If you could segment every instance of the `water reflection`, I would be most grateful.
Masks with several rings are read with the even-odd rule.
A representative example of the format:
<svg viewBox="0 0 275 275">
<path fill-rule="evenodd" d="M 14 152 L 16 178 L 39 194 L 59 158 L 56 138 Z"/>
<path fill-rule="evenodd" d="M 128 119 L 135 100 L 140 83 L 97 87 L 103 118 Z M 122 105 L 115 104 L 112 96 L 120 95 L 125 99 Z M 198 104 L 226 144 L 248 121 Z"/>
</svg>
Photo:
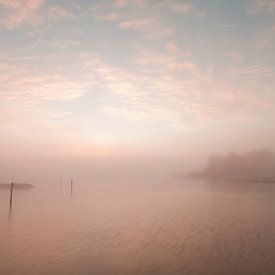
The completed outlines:
<svg viewBox="0 0 275 275">
<path fill-rule="evenodd" d="M 0 237 L 0 274 L 42 274 L 48 274 L 210 274 L 274 274 L 275 264 L 273 260 L 275 256 L 275 215 L 274 185 L 235 184 L 212 182 L 178 182 L 148 183 L 141 182 L 121 183 L 96 183 L 84 185 L 77 184 L 72 200 L 69 191 L 64 193 L 58 184 L 55 189 L 37 189 L 29 193 L 18 193 L 16 197 L 16 207 L 5 212 L 8 216 L 8 224 Z"/>
<path fill-rule="evenodd" d="M 11 225 L 13 216 L 13 211 L 12 207 L 9 207 L 8 212 L 8 214 L 7 218 L 8 216 L 7 223 L 8 228 L 10 225 Z"/>
<path fill-rule="evenodd" d="M 206 179 L 202 182 L 209 188 L 213 191 L 215 192 L 234 193 L 244 193 L 242 194 L 252 193 L 256 194 L 257 193 L 266 193 L 270 194 L 275 192 L 275 185 L 271 183 L 252 182 L 223 180 L 213 180 L 209 179 L 209 180 Z"/>
</svg>

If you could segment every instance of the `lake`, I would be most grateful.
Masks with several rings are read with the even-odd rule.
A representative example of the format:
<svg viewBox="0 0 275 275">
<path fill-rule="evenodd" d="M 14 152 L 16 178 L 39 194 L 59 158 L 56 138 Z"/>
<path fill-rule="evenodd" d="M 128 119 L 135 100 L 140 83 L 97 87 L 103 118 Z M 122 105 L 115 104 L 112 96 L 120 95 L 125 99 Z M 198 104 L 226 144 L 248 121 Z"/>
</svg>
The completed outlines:
<svg viewBox="0 0 275 275">
<path fill-rule="evenodd" d="M 172 180 L 157 181 L 121 181 L 84 183 L 76 181 L 71 196 L 69 182 L 40 184 L 32 183 L 37 186 L 30 190 L 15 190 L 13 208 L 9 210 L 9 190 L 0 190 L 0 274 L 105 274 L 212 274 L 275 274 L 275 185 L 271 184 L 211 182 L 207 181 Z"/>
</svg>

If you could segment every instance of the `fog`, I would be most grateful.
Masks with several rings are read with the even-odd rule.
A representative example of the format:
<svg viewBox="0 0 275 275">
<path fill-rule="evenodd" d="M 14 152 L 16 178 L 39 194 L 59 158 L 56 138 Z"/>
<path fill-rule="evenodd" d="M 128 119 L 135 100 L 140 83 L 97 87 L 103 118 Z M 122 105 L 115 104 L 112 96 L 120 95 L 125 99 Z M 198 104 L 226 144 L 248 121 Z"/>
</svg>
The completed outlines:
<svg viewBox="0 0 275 275">
<path fill-rule="evenodd" d="M 31 157 L 29 156 L 6 159 L 1 164 L 1 176 L 2 182 L 11 181 L 27 182 L 31 181 L 33 184 L 42 182 L 49 184 L 52 182 L 58 183 L 63 177 L 68 179 L 72 177 L 83 182 L 87 182 L 97 180 L 110 180 L 108 181 L 123 179 L 136 179 L 153 178 L 157 179 L 164 178 L 172 178 L 177 171 L 185 171 L 186 169 L 183 164 L 185 160 L 182 158 L 168 156 L 166 157 L 161 157 L 149 155 L 139 156 L 134 155 L 130 156 L 78 157 L 59 156 L 55 157 L 43 156 Z"/>
<path fill-rule="evenodd" d="M 202 171 L 202 175 L 213 176 L 274 176 L 274 155 L 271 149 L 251 148 L 239 150 L 234 150 L 225 148 L 212 146 L 202 149 L 202 147 L 184 149 L 180 147 L 174 149 L 172 143 L 170 148 L 158 146 L 155 150 L 148 150 L 140 149 L 140 152 L 129 150 L 131 149 L 109 152 L 102 154 L 84 156 L 71 154 L 67 152 L 63 154 L 47 150 L 43 153 L 42 147 L 39 152 L 18 153 L 1 156 L 0 164 L 1 166 L 0 176 L 1 182 L 9 182 L 13 181 L 22 182 L 29 182 L 35 185 L 44 184 L 59 184 L 60 180 L 73 178 L 78 181 L 87 183 L 102 180 L 114 181 L 118 180 L 167 179 L 172 179 L 178 175 L 185 175 L 191 173 L 198 173 Z"/>
<path fill-rule="evenodd" d="M 210 157 L 206 167 L 202 172 L 202 175 L 206 176 L 217 177 L 229 177 L 233 178 L 248 177 L 252 178 L 275 177 L 275 157 L 273 152 L 267 149 L 261 149 L 242 153 L 230 152 L 225 155 L 214 155 Z"/>
<path fill-rule="evenodd" d="M 0 274 L 91 275 L 162 275 L 209 274 L 214 275 L 275 274 L 275 62 L 275 0 L 96 0 L 92 1 L 52 0 L 0 0 L 0 265 Z"/>
<path fill-rule="evenodd" d="M 158 179 L 163 178 L 170 179 L 177 175 L 183 175 L 204 170 L 207 165 L 210 174 L 209 158 L 213 155 L 225 155 L 229 154 L 227 158 L 233 158 L 232 162 L 238 166 L 236 159 L 249 158 L 253 156 L 246 152 L 258 151 L 264 148 L 274 152 L 275 131 L 273 124 L 267 124 L 265 120 L 253 119 L 237 119 L 233 118 L 229 120 L 222 120 L 218 123 L 213 121 L 208 125 L 198 125 L 192 129 L 185 130 L 169 131 L 164 135 L 153 135 L 150 129 L 143 133 L 143 138 L 128 140 L 123 134 L 121 139 L 117 141 L 97 141 L 93 138 L 85 139 L 79 135 L 71 136 L 66 134 L 52 133 L 37 134 L 34 129 L 21 128 L 19 133 L 2 132 L 0 161 L 1 168 L 0 173 L 0 182 L 9 182 L 13 181 L 24 182 L 29 182 L 35 185 L 44 184 L 58 184 L 62 178 L 73 178 L 82 182 L 101 180 L 134 179 Z M 259 158 L 250 169 L 251 175 L 256 171 L 263 169 L 263 164 Z M 224 165 L 225 158 L 219 156 L 216 161 Z M 254 169 L 257 164 L 259 169 Z"/>
</svg>

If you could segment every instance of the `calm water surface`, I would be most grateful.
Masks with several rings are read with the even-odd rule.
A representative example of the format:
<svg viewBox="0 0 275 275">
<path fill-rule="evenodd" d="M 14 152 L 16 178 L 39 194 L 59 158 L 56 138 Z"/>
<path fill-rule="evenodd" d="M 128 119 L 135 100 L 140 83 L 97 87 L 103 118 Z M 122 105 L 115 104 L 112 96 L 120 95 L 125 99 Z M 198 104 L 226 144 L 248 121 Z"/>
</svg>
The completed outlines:
<svg viewBox="0 0 275 275">
<path fill-rule="evenodd" d="M 171 180 L 170 182 L 144 182 L 76 183 L 71 197 L 68 184 L 58 185 L 48 184 L 47 189 L 42 185 L 30 190 L 20 191 L 15 189 L 13 209 L 9 211 L 9 190 L 0 190 L 0 274 L 112 274 L 266 274 L 275 274 L 275 185 L 270 184 L 189 182 Z"/>
</svg>

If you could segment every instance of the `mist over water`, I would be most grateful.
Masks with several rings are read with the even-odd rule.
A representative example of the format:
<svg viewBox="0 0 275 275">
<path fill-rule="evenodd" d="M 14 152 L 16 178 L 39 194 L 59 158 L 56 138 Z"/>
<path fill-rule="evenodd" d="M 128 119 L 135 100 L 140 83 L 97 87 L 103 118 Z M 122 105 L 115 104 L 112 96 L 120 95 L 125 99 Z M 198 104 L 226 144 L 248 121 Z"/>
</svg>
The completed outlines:
<svg viewBox="0 0 275 275">
<path fill-rule="evenodd" d="M 150 274 L 274 274 L 275 238 L 273 233 L 275 229 L 275 186 L 270 184 L 236 183 L 182 180 L 158 181 L 101 181 L 85 183 L 75 182 L 72 196 L 68 182 L 58 185 L 43 185 L 30 190 L 18 191 L 14 192 L 14 203 L 11 211 L 8 206 L 9 192 L 1 190 L 0 225 L 1 229 L 0 242 L 0 274 Z"/>
<path fill-rule="evenodd" d="M 275 89 L 275 0 L 95 0 L 91 1 L 23 0 L 0 0 L 0 275 L 68 275 L 73 274 L 88 275 L 146 275 L 203 274 L 216 275 L 275 274 Z"/>
</svg>

